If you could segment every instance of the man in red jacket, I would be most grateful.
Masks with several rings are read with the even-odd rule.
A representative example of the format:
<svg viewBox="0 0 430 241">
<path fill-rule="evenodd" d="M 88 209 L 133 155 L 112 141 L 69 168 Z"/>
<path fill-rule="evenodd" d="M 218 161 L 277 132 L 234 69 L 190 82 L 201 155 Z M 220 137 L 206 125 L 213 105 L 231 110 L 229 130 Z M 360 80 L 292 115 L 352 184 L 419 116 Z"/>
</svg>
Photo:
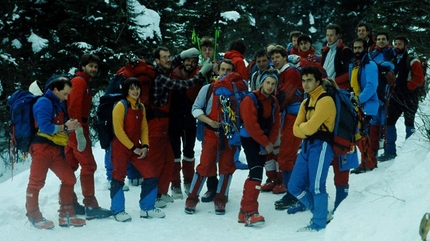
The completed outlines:
<svg viewBox="0 0 430 241">
<path fill-rule="evenodd" d="M 235 71 L 241 75 L 243 79 L 247 81 L 249 80 L 248 75 L 248 71 L 247 71 L 244 59 L 244 55 L 246 51 L 246 46 L 244 42 L 244 41 L 239 39 L 232 42 L 230 46 L 229 51 L 225 52 L 224 57 L 224 59 L 229 59 L 234 63 L 235 67 Z"/>
<path fill-rule="evenodd" d="M 252 226 L 265 223 L 264 216 L 259 215 L 258 208 L 258 197 L 260 193 L 263 169 L 268 153 L 273 152 L 274 146 L 279 134 L 280 119 L 279 112 L 279 106 L 276 98 L 272 95 L 276 89 L 278 79 L 277 70 L 271 69 L 261 77 L 260 85 L 260 89 L 254 91 L 244 98 L 240 106 L 240 113 L 245 129 L 241 129 L 241 143 L 244 149 L 249 168 L 249 174 L 244 184 L 243 194 L 240 206 L 238 221 L 240 223 L 244 222 L 246 226 Z"/>
<path fill-rule="evenodd" d="M 92 152 L 91 146 L 91 141 L 89 137 L 89 126 L 88 122 L 92 100 L 91 90 L 89 84 L 90 80 L 97 75 L 100 60 L 95 54 L 84 54 L 81 58 L 79 66 L 80 70 L 71 81 L 73 86 L 73 89 L 68 97 L 67 104 L 67 108 L 70 119 L 77 119 L 83 128 L 84 137 L 87 141 L 83 151 L 79 145 L 77 136 L 75 132 L 70 133 L 69 140 L 65 148 L 66 160 L 75 172 L 81 165 L 80 179 L 85 210 L 77 201 L 76 193 L 74 196 L 74 206 L 76 214 L 85 214 L 87 220 L 98 218 L 105 218 L 112 215 L 111 211 L 103 208 L 99 207 L 98 202 L 95 196 L 94 179 L 94 173 L 97 169 L 97 165 Z"/>
<path fill-rule="evenodd" d="M 196 169 L 191 185 L 189 194 L 185 204 L 185 213 L 190 214 L 195 213 L 196 206 L 199 201 L 199 195 L 203 185 L 208 177 L 216 176 L 217 172 L 216 166 L 218 161 L 220 177 L 217 188 L 216 194 L 213 199 L 215 208 L 215 214 L 220 215 L 225 214 L 225 207 L 227 200 L 227 196 L 232 176 L 236 168 L 234 162 L 234 154 L 236 151 L 236 145 L 229 145 L 222 125 L 223 115 L 222 109 L 227 97 L 222 94 L 214 94 L 222 91 L 235 93 L 235 84 L 237 91 L 243 91 L 248 89 L 247 84 L 237 72 L 232 73 L 209 85 L 203 86 L 198 95 L 192 107 L 192 113 L 194 117 L 205 123 L 204 134 L 202 144 L 202 151 L 199 164 Z M 229 106 L 233 111 L 237 111 L 236 105 Z M 233 102 L 236 100 L 230 100 L 228 102 Z M 222 69 L 223 63 L 220 64 Z M 209 95 L 209 99 L 205 98 Z"/>
</svg>

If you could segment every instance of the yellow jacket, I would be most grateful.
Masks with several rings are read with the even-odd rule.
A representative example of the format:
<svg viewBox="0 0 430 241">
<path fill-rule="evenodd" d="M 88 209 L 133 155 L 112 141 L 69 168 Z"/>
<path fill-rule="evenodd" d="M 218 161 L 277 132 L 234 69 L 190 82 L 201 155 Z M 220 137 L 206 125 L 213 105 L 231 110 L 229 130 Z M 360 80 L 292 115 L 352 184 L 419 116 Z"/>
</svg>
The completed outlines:
<svg viewBox="0 0 430 241">
<path fill-rule="evenodd" d="M 323 131 L 328 131 L 323 127 L 323 123 L 327 127 L 329 132 L 333 132 L 335 122 L 336 114 L 336 109 L 334 101 L 330 96 L 323 97 L 317 101 L 318 97 L 325 92 L 321 85 L 312 91 L 309 95 L 310 100 L 309 107 L 315 107 L 307 111 L 305 106 L 307 99 L 302 102 L 296 119 L 293 128 L 293 132 L 296 137 L 304 139 L 311 136 L 320 130 Z"/>
<path fill-rule="evenodd" d="M 124 129 L 124 121 L 125 109 L 128 106 L 124 106 L 122 102 L 118 102 L 115 106 L 113 110 L 113 122 L 114 132 L 116 137 L 123 145 L 129 149 L 133 148 L 134 144 L 129 138 L 126 133 Z M 143 117 L 141 123 L 140 138 L 140 142 L 141 146 L 145 145 L 149 145 L 148 131 L 148 127 L 145 108 L 142 108 Z M 139 110 L 139 102 L 130 97 L 127 97 L 127 101 L 131 104 L 131 109 L 135 110 Z"/>
</svg>

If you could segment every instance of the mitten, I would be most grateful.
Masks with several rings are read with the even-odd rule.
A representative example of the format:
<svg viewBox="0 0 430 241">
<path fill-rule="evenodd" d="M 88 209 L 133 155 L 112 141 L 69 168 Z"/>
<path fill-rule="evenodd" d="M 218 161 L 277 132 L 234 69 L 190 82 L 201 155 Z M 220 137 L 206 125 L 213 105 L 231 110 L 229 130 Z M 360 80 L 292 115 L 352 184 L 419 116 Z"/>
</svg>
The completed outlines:
<svg viewBox="0 0 430 241">
<path fill-rule="evenodd" d="M 204 62 L 199 72 L 200 72 L 205 76 L 212 68 L 212 63 L 208 57 Z"/>
<path fill-rule="evenodd" d="M 79 127 L 79 128 L 75 130 L 77 141 L 77 148 L 79 152 L 80 152 L 84 151 L 87 143 L 86 144 L 86 139 L 83 132 L 83 128 L 81 127 Z"/>
</svg>

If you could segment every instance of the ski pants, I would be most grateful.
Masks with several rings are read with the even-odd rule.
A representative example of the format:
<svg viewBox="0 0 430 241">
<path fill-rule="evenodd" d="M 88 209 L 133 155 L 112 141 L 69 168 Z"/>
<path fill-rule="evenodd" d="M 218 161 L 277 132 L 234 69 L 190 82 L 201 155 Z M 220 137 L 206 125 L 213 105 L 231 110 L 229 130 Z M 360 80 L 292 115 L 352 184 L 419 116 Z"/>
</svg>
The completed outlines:
<svg viewBox="0 0 430 241">
<path fill-rule="evenodd" d="M 281 138 L 279 149 L 278 159 L 277 159 L 279 166 L 280 171 L 289 171 L 293 170 L 297 157 L 297 153 L 302 142 L 302 139 L 295 137 L 293 133 L 293 126 L 297 115 L 290 114 L 286 114 L 283 125 L 280 132 Z"/>
<path fill-rule="evenodd" d="M 154 118 L 148 121 L 149 137 L 150 148 L 149 149 L 146 157 L 153 165 L 155 175 L 158 179 L 158 194 L 167 194 L 170 184 L 173 179 L 174 157 L 172 149 L 168 132 L 169 124 L 169 118 Z"/>
<path fill-rule="evenodd" d="M 327 219 L 328 209 L 328 197 L 326 189 L 326 183 L 329 167 L 332 162 L 334 155 L 332 148 L 327 142 L 318 139 L 312 140 L 304 139 L 303 142 L 301 151 L 299 154 L 288 184 L 288 191 L 306 206 L 313 213 L 312 222 L 321 228 L 325 228 Z"/>
<path fill-rule="evenodd" d="M 229 146 L 228 141 L 225 137 L 221 140 L 217 133 L 205 127 L 204 132 L 204 138 L 202 142 L 202 151 L 199 164 L 196 168 L 196 170 L 201 176 L 206 177 L 211 177 L 217 175 L 217 170 L 216 166 L 217 160 L 219 167 L 219 174 L 233 174 L 236 168 L 234 161 L 234 155 L 236 151 L 236 146 Z M 221 147 L 221 141 L 223 141 L 224 150 Z"/>
</svg>

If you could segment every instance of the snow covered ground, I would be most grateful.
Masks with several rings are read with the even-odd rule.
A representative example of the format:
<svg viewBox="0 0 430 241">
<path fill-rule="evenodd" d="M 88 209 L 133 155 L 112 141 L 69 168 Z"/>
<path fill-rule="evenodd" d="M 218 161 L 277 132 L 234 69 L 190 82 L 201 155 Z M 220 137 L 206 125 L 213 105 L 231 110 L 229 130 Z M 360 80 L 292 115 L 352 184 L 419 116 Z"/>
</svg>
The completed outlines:
<svg viewBox="0 0 430 241">
<path fill-rule="evenodd" d="M 86 226 L 79 228 L 59 228 L 57 219 L 59 180 L 52 172 L 48 173 L 46 184 L 40 194 L 40 208 L 45 218 L 53 220 L 57 227 L 51 230 L 39 230 L 31 226 L 25 215 L 25 192 L 29 176 L 28 163 L 18 166 L 13 179 L 0 179 L 0 240 L 74 240 L 189 240 L 304 240 L 308 241 L 319 240 L 349 240 L 419 240 L 418 228 L 422 215 L 430 209 L 429 175 L 430 171 L 430 145 L 419 131 L 403 144 L 404 134 L 403 118 L 397 124 L 399 129 L 398 156 L 394 161 L 380 163 L 374 171 L 350 177 L 350 193 L 348 198 L 340 205 L 327 229 L 319 232 L 307 233 L 297 233 L 296 230 L 308 224 L 312 214 L 308 211 L 289 216 L 285 211 L 275 211 L 273 203 L 282 196 L 269 193 L 262 193 L 259 198 L 260 212 L 266 219 L 266 225 L 257 227 L 245 227 L 237 222 L 237 218 L 243 183 L 248 174 L 246 170 L 237 170 L 233 177 L 225 216 L 215 215 L 213 203 L 199 203 L 195 215 L 184 214 L 184 200 L 177 200 L 165 208 L 166 217 L 162 219 L 140 219 L 138 203 L 140 188 L 132 186 L 126 194 L 126 211 L 134 218 L 131 222 L 119 223 L 112 218 L 88 221 Z M 110 207 L 110 198 L 106 180 L 103 159 L 104 153 L 97 144 L 93 151 L 99 165 L 95 175 L 96 183 L 96 195 L 101 206 L 106 208 Z M 332 171 L 330 170 L 327 186 L 330 197 L 329 206 L 332 210 L 335 194 Z M 80 200 L 82 200 L 79 182 L 75 189 Z M 200 152 L 199 143 L 196 147 L 197 156 Z M 245 160 L 243 152 L 240 160 Z"/>
</svg>

